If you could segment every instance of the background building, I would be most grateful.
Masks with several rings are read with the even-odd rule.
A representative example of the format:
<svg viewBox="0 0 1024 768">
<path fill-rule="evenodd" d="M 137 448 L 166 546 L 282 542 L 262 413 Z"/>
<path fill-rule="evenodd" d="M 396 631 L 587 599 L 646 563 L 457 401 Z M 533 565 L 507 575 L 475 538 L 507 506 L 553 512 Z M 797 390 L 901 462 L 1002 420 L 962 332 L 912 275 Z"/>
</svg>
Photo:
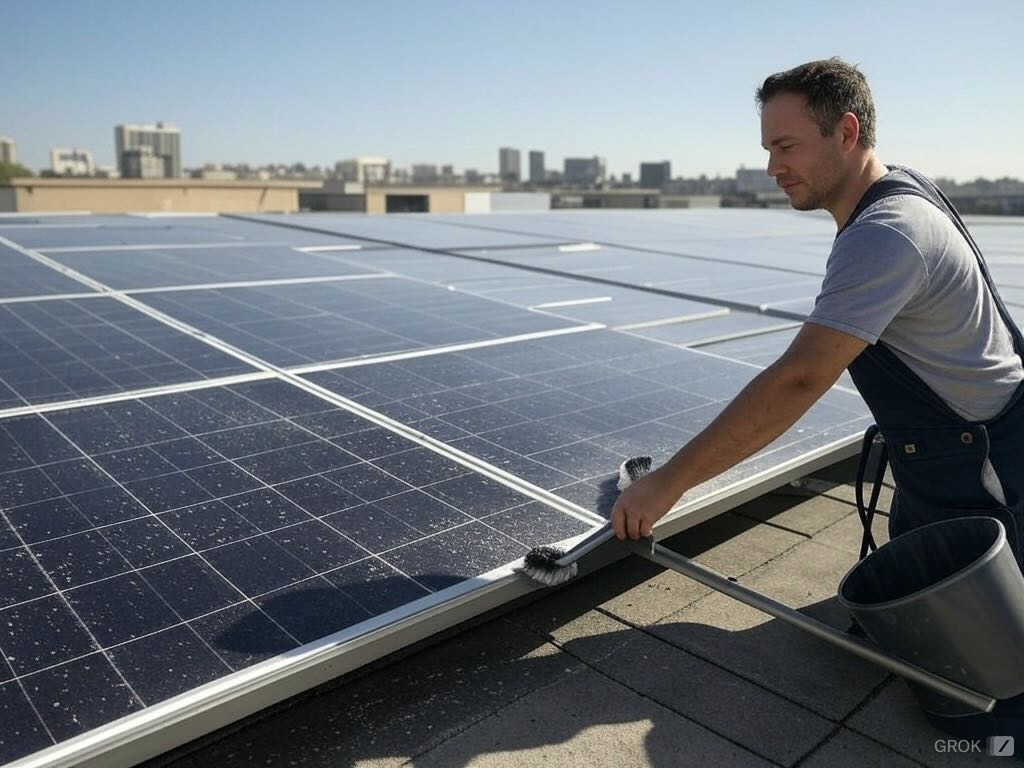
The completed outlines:
<svg viewBox="0 0 1024 768">
<path fill-rule="evenodd" d="M 177 178 L 182 176 L 180 129 L 159 121 L 156 125 L 126 124 L 115 126 L 115 152 L 122 178 Z M 159 177 L 132 175 L 129 171 L 133 171 L 142 167 L 143 161 L 133 156 L 132 160 L 126 162 L 125 153 L 148 146 L 153 156 L 159 159 L 163 169 Z M 155 167 L 148 161 L 144 161 L 148 169 Z M 130 169 L 127 162 L 131 163 Z"/>
<path fill-rule="evenodd" d="M 746 169 L 742 167 L 736 171 L 736 183 L 738 192 L 743 193 L 776 192 L 780 191 L 775 181 L 775 179 L 767 175 L 766 169 Z"/>
<path fill-rule="evenodd" d="M 50 153 L 50 169 L 53 174 L 59 176 L 92 176 L 95 172 L 95 167 L 92 155 L 88 150 L 73 148 L 51 148 Z"/>
<path fill-rule="evenodd" d="M 358 156 L 351 159 L 342 160 L 335 164 L 335 173 L 341 180 L 362 183 L 387 183 L 391 177 L 391 162 L 388 158 L 373 156 Z"/>
<path fill-rule="evenodd" d="M 517 183 L 521 180 L 520 165 L 520 151 L 514 148 L 504 147 L 499 149 L 499 175 L 502 182 L 508 182 Z"/>
<path fill-rule="evenodd" d="M 563 182 L 568 185 L 579 186 L 593 186 L 604 182 L 606 171 L 606 163 L 604 158 L 596 156 L 589 158 L 565 158 L 564 163 L 564 173 Z"/>
<path fill-rule="evenodd" d="M 109 179 L 93 178 L 16 178 L 0 184 L 0 212 L 90 211 L 96 213 L 153 212 L 244 212 L 271 211 L 290 212 L 298 210 L 300 190 L 319 187 L 321 182 L 303 180 L 273 181 L 254 180 L 226 181 L 191 179 Z"/>
<path fill-rule="evenodd" d="M 651 189 L 660 189 L 671 180 L 671 165 L 669 161 L 652 163 L 640 163 L 640 178 L 639 182 L 641 187 Z"/>
<path fill-rule="evenodd" d="M 13 164 L 17 163 L 17 158 L 16 143 L 13 139 L 6 137 L 0 137 L 0 162 L 10 163 Z"/>
<path fill-rule="evenodd" d="M 532 184 L 542 184 L 546 181 L 545 174 L 545 167 L 544 165 L 545 159 L 543 151 L 529 151 L 529 179 Z"/>
<path fill-rule="evenodd" d="M 126 149 L 120 154 L 120 173 L 123 178 L 146 179 L 154 179 L 169 178 L 166 174 L 166 163 L 164 157 L 154 153 L 153 148 L 147 145 Z"/>
<path fill-rule="evenodd" d="M 439 176 L 437 165 L 431 164 L 414 164 L 412 167 L 412 184 L 434 184 L 438 182 Z"/>
</svg>

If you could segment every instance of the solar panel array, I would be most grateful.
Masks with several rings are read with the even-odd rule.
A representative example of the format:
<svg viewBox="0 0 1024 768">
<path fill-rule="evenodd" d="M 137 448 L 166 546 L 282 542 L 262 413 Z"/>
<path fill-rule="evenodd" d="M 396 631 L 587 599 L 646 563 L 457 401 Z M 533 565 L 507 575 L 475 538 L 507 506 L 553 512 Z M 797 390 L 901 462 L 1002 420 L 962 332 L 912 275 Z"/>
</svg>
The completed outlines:
<svg viewBox="0 0 1024 768">
<path fill-rule="evenodd" d="M 511 567 L 530 547 L 582 535 L 607 516 L 618 463 L 638 453 L 664 460 L 709 422 L 737 392 L 787 345 L 817 284 L 829 238 L 827 220 L 774 212 L 689 212 L 680 214 L 540 215 L 460 217 L 265 216 L 262 222 L 223 217 L 31 216 L 0 220 L 0 688 L 0 764 L 30 755 L 157 707 L 192 706 L 210 686 L 274 664 L 278 670 L 305 649 L 371 637 L 420 612 L 437 610 L 511 580 Z M 848 386 L 837 386 L 774 445 L 687 495 L 687 510 L 751 481 L 798 470 L 802 461 L 847 447 L 869 422 L 864 405 Z M 1013 290 L 1020 238 L 994 233 L 994 268 Z M 78 753 L 50 751 L 56 764 L 72 764 Z"/>
</svg>

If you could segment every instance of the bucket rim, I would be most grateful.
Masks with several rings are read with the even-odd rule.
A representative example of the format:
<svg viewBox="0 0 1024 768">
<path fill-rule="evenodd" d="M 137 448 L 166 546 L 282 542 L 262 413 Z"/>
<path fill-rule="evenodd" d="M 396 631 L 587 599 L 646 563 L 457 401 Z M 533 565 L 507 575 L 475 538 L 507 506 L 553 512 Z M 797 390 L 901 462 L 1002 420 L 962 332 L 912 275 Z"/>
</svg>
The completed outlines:
<svg viewBox="0 0 1024 768">
<path fill-rule="evenodd" d="M 967 520 L 988 520 L 997 524 L 997 535 L 995 540 L 987 550 L 969 565 L 950 574 L 944 578 L 917 591 L 884 602 L 872 603 L 861 603 L 850 600 L 843 595 L 843 588 L 857 569 L 867 562 L 886 546 L 902 537 L 898 537 L 879 548 L 853 566 L 845 575 L 838 586 L 837 595 L 840 604 L 851 611 L 872 612 L 891 609 L 919 599 L 924 595 L 936 591 L 977 571 L 984 567 L 994 559 L 1007 540 L 1005 526 L 998 518 L 985 515 L 966 515 L 937 521 L 912 529 L 903 535 L 909 535 L 929 528 Z"/>
</svg>

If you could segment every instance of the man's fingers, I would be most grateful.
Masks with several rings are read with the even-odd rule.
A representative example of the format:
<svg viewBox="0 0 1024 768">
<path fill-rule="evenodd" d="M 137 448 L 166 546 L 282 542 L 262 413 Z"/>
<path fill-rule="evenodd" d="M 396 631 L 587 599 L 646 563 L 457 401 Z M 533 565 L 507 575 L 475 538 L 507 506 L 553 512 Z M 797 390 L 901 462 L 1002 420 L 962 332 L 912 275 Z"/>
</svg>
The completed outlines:
<svg viewBox="0 0 1024 768">
<path fill-rule="evenodd" d="M 625 515 L 620 505 L 616 504 L 612 512 L 611 520 L 614 532 L 619 541 L 625 539 Z"/>
<path fill-rule="evenodd" d="M 629 537 L 634 540 L 640 538 L 640 530 L 641 520 L 638 516 L 627 517 L 627 529 Z"/>
<path fill-rule="evenodd" d="M 640 531 L 642 537 L 650 537 L 652 534 L 652 526 L 650 522 L 644 519 L 641 524 Z"/>
</svg>

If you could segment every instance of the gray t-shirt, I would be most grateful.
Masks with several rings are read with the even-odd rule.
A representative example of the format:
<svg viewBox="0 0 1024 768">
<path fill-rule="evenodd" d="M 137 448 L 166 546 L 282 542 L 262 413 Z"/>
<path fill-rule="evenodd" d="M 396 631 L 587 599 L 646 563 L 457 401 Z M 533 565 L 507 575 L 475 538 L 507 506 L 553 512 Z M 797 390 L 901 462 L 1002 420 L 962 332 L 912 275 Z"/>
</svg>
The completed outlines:
<svg viewBox="0 0 1024 768">
<path fill-rule="evenodd" d="M 1007 403 L 1024 376 L 1020 357 L 1013 350 L 1012 338 L 983 279 L 973 251 L 950 219 L 930 202 L 913 194 L 885 198 L 868 207 L 836 240 L 827 263 L 825 278 L 808 321 L 850 334 L 872 344 L 880 339 L 958 414 L 973 422 L 992 418 Z"/>
</svg>

